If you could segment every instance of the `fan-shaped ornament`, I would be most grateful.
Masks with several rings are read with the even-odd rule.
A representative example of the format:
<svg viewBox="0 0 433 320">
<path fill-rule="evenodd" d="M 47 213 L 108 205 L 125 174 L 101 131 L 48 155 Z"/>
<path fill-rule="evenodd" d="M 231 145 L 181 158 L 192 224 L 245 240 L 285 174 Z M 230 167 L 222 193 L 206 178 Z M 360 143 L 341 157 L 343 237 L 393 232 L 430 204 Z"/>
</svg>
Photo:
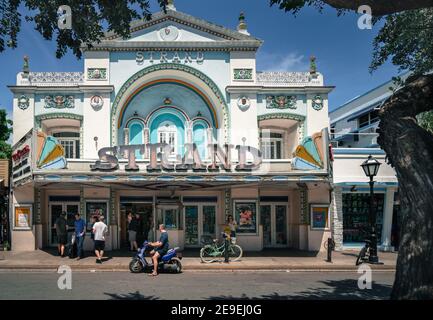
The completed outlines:
<svg viewBox="0 0 433 320">
<path fill-rule="evenodd" d="M 50 170 L 57 169 L 64 169 L 67 165 L 67 161 L 65 157 L 65 152 L 63 146 L 59 143 L 57 139 L 51 136 L 48 136 L 42 132 L 38 132 L 36 142 L 37 146 L 36 161 L 37 168 L 42 169 Z"/>
</svg>

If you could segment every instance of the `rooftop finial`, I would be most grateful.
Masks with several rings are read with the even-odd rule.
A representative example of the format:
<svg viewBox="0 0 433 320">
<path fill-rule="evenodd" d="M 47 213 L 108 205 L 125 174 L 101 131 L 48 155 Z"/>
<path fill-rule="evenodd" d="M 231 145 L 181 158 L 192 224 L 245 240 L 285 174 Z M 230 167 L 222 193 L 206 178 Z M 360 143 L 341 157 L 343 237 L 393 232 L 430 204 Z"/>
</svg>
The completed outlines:
<svg viewBox="0 0 433 320">
<path fill-rule="evenodd" d="M 174 0 L 167 0 L 167 9 L 170 10 L 176 11 L 176 9 L 174 4 Z"/>
<path fill-rule="evenodd" d="M 23 74 L 23 78 L 28 78 L 29 76 L 30 69 L 29 68 L 29 58 L 26 54 L 23 59 L 24 59 L 23 68 L 22 70 Z"/>
<path fill-rule="evenodd" d="M 242 11 L 239 16 L 239 23 L 237 28 L 238 32 L 248 35 L 249 35 L 248 31 L 247 30 L 247 25 L 245 21 L 245 15 Z"/>
<path fill-rule="evenodd" d="M 315 75 L 317 71 L 316 60 L 316 58 L 313 54 L 310 58 L 310 74 Z"/>
</svg>

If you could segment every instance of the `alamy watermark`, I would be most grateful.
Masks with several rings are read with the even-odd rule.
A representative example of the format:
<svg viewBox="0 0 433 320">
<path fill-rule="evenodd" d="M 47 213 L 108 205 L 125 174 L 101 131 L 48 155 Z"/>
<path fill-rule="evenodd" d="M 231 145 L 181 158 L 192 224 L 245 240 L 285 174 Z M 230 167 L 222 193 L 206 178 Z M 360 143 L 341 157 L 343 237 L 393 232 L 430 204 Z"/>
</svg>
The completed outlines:
<svg viewBox="0 0 433 320">
<path fill-rule="evenodd" d="M 72 11 L 70 6 L 66 5 L 62 5 L 58 8 L 57 12 L 58 22 L 58 28 L 61 30 L 68 30 L 72 29 Z"/>
<path fill-rule="evenodd" d="M 366 5 L 363 5 L 359 7 L 357 11 L 359 14 L 363 14 L 358 18 L 357 25 L 358 23 L 358 28 L 362 30 L 368 29 L 371 30 L 372 28 L 372 10 L 370 6 Z"/>
<path fill-rule="evenodd" d="M 371 267 L 365 264 L 363 264 L 359 266 L 357 273 L 362 275 L 358 278 L 358 287 L 360 290 L 371 289 L 372 289 L 372 271 Z"/>
<path fill-rule="evenodd" d="M 57 274 L 62 274 L 59 277 L 57 281 L 57 285 L 60 290 L 72 290 L 72 271 L 70 266 L 66 265 L 63 265 L 58 268 Z"/>
</svg>

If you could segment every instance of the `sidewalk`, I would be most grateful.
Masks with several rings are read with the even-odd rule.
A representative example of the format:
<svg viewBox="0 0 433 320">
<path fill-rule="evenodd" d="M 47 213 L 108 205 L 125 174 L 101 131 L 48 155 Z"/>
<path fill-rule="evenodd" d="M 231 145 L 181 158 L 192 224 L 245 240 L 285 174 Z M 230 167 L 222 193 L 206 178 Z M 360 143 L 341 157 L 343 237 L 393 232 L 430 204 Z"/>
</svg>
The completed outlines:
<svg viewBox="0 0 433 320">
<path fill-rule="evenodd" d="M 290 250 L 277 250 L 279 251 L 255 252 L 246 252 L 241 260 L 227 264 L 222 262 L 206 263 L 201 263 L 200 259 L 195 251 L 184 251 L 183 256 L 182 263 L 184 271 L 223 270 L 233 271 L 238 270 L 278 270 L 301 271 L 355 271 L 359 268 L 354 265 L 358 251 L 353 251 L 333 252 L 332 263 L 326 262 L 326 254 L 316 254 L 309 252 Z M 0 252 L 0 270 L 57 270 L 60 265 L 68 265 L 74 270 L 93 271 L 91 270 L 112 271 L 129 271 L 128 266 L 133 253 L 117 251 L 108 252 L 109 259 L 102 264 L 96 264 L 94 256 L 89 251 L 85 258 L 80 260 L 65 258 L 61 258 L 55 255 L 53 251 L 38 250 L 30 252 Z M 369 265 L 375 270 L 382 270 L 391 271 L 395 270 L 397 254 L 380 252 L 379 257 L 383 265 Z"/>
</svg>

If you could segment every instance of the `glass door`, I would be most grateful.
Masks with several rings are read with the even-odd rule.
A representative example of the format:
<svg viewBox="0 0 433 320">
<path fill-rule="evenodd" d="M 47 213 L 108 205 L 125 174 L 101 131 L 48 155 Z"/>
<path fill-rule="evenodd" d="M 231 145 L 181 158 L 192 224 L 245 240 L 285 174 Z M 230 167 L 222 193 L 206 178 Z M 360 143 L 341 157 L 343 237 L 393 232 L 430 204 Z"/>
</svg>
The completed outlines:
<svg viewBox="0 0 433 320">
<path fill-rule="evenodd" d="M 197 246 L 199 243 L 198 216 L 198 206 L 186 206 L 185 209 L 185 246 Z"/>
<path fill-rule="evenodd" d="M 59 217 L 63 210 L 63 205 L 61 204 L 50 204 L 50 232 L 49 241 L 50 245 L 57 245 L 58 243 L 56 231 L 55 227 L 55 223 L 58 217 Z"/>
<path fill-rule="evenodd" d="M 190 247 L 198 247 L 201 245 L 200 240 L 203 235 L 209 236 L 215 239 L 216 233 L 216 205 L 195 204 L 193 205 L 185 205 L 185 246 Z"/>
<path fill-rule="evenodd" d="M 263 226 L 263 246 L 268 247 L 272 245 L 272 233 L 271 212 L 271 205 L 261 205 L 260 208 L 260 222 Z"/>
<path fill-rule="evenodd" d="M 64 210 L 67 214 L 67 226 L 69 230 L 74 228 L 75 214 L 79 212 L 79 203 L 50 203 L 49 207 L 50 217 L 49 215 L 50 220 L 49 241 L 49 245 L 54 246 L 58 244 L 58 241 L 55 227 L 54 226 L 57 219 Z"/>
<path fill-rule="evenodd" d="M 267 204 L 260 206 L 260 223 L 263 227 L 263 247 L 284 247 L 288 245 L 287 238 L 287 204 Z"/>
</svg>

